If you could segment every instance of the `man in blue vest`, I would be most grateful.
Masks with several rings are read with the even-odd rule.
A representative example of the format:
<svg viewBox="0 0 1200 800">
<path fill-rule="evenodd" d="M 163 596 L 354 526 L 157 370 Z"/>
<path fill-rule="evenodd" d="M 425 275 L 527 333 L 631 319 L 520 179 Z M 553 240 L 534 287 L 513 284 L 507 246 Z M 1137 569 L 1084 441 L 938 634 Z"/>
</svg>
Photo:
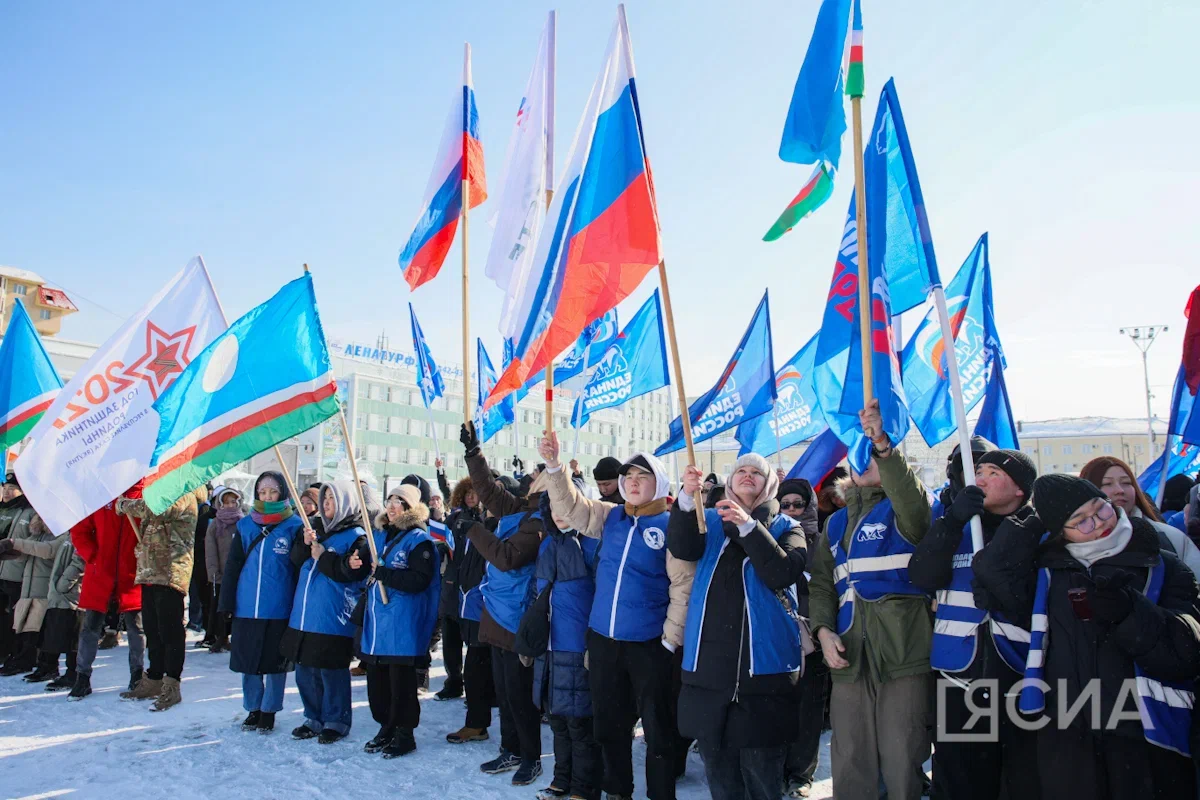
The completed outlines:
<svg viewBox="0 0 1200 800">
<path fill-rule="evenodd" d="M 832 674 L 831 715 L 833 734 L 831 754 L 834 790 L 839 800 L 878 800 L 881 775 L 891 800 L 919 800 L 924 780 L 922 765 L 930 754 L 929 728 L 933 681 L 929 661 L 932 627 L 928 597 L 907 578 L 908 560 L 930 526 L 930 504 L 924 488 L 884 431 L 877 400 L 858 413 L 863 430 L 874 446 L 871 464 L 863 474 L 853 473 L 839 487 L 847 505 L 829 517 L 811 560 L 810 605 L 811 621 Z"/>
<path fill-rule="evenodd" d="M 1029 501 L 1037 469 L 1030 458 L 1021 451 L 982 449 L 976 459 L 976 485 L 961 487 L 917 547 L 908 567 L 912 583 L 937 597 L 937 606 L 931 660 L 933 668 L 939 671 L 937 741 L 933 775 L 932 800 L 966 797 L 987 800 L 997 798 L 1003 781 L 1012 797 L 1036 798 L 1040 795 L 1036 772 L 1028 767 L 1038 758 L 1034 733 L 1014 725 L 1004 710 L 1003 698 L 1023 674 L 1029 637 L 1026 621 L 1010 620 L 992 606 L 973 585 L 971 518 L 979 515 L 986 548 L 1002 524 L 1010 520 L 1019 524 L 1033 514 Z M 974 713 L 981 708 L 996 709 L 995 717 L 981 717 Z M 963 734 L 976 734 L 964 741 Z"/>
</svg>

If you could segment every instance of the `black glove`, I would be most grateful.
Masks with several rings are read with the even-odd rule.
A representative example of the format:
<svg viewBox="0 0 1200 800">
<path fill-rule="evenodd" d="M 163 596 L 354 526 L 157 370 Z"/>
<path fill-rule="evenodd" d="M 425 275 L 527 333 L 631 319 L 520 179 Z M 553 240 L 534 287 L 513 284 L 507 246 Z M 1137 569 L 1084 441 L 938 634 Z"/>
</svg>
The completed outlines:
<svg viewBox="0 0 1200 800">
<path fill-rule="evenodd" d="M 973 517 L 983 513 L 985 496 L 983 490 L 976 486 L 966 486 L 958 493 L 950 507 L 945 510 L 946 517 L 964 525 Z"/>
<path fill-rule="evenodd" d="M 1127 586 L 1133 576 L 1129 573 L 1122 570 L 1110 576 L 1099 576 L 1096 580 L 1095 587 L 1089 590 L 1089 598 L 1094 617 L 1098 620 L 1114 625 L 1120 623 L 1132 612 L 1134 601 L 1134 594 Z"/>
<path fill-rule="evenodd" d="M 481 451 L 480 444 L 473 422 L 468 421 L 461 426 L 460 435 L 460 441 L 464 447 L 466 457 L 470 458 L 478 455 Z"/>
<path fill-rule="evenodd" d="M 0 558 L 4 558 L 8 554 L 13 554 L 7 557 L 14 558 L 19 556 L 19 554 L 15 552 L 15 543 L 10 539 L 6 538 L 4 539 L 0 539 Z"/>
</svg>

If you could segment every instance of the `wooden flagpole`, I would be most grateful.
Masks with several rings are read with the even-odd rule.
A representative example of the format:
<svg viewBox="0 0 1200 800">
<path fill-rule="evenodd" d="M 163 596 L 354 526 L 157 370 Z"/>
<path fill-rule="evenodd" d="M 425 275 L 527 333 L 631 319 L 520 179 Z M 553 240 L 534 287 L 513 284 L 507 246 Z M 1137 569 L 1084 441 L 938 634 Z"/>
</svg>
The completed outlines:
<svg viewBox="0 0 1200 800">
<path fill-rule="evenodd" d="M 547 138 L 545 167 L 546 183 L 545 205 L 548 211 L 553 198 L 554 185 L 555 92 L 556 44 L 556 11 L 550 10 L 548 24 L 547 50 L 546 133 Z M 545 370 L 545 430 L 547 435 L 555 430 L 554 417 L 554 360 L 552 357 Z"/>
<path fill-rule="evenodd" d="M 461 272 L 462 276 L 461 301 L 462 318 L 463 410 L 464 424 L 470 423 L 472 417 L 469 393 L 470 356 L 468 244 L 468 226 L 470 202 L 469 167 L 469 154 L 467 148 L 467 135 L 470 111 L 469 99 L 464 93 L 463 116 L 463 150 L 462 155 L 463 171 L 462 178 L 461 241 Z M 471 86 L 471 52 L 469 43 L 464 44 L 464 69 L 463 73 L 464 87 Z"/>
<path fill-rule="evenodd" d="M 373 535 L 373 529 L 366 506 L 365 497 L 363 493 L 356 462 L 356 454 L 351 450 L 349 457 L 353 478 L 354 485 L 360 501 L 360 510 L 372 563 L 372 572 L 379 562 L 379 558 Z M 350 442 L 349 430 L 344 410 L 339 409 L 339 418 L 345 442 Z M 384 604 L 388 604 L 388 596 L 384 586 L 377 583 L 381 600 Z"/>
<path fill-rule="evenodd" d="M 867 244 L 867 230 L 865 182 L 863 150 L 863 138 L 861 96 L 852 96 L 851 101 L 854 150 L 855 184 L 855 203 L 858 267 L 857 272 L 858 300 L 863 386 L 863 407 L 867 406 L 874 397 L 871 327 L 871 293 Z"/>
</svg>

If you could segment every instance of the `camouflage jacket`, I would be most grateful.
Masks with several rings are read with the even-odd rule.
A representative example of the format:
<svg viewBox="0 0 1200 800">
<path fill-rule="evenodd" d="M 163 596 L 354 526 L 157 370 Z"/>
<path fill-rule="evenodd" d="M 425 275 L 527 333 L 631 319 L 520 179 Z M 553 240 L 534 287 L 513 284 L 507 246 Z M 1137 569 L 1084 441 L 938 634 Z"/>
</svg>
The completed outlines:
<svg viewBox="0 0 1200 800">
<path fill-rule="evenodd" d="M 135 551 L 137 559 L 136 584 L 168 586 L 183 594 L 187 595 L 193 567 L 193 553 L 198 513 L 197 497 L 192 493 L 187 493 L 160 515 L 153 514 L 141 499 L 119 498 L 115 509 L 120 514 L 128 514 L 137 519 L 141 532 Z"/>
</svg>

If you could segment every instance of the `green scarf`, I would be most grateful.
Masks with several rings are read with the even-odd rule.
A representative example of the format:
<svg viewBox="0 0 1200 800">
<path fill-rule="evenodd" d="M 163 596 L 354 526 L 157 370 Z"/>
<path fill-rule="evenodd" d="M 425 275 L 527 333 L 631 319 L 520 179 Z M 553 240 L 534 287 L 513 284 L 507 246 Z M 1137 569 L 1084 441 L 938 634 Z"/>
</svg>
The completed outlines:
<svg viewBox="0 0 1200 800">
<path fill-rule="evenodd" d="M 292 516 L 294 511 L 289 500 L 277 501 L 272 502 L 257 500 L 253 504 L 251 516 L 254 522 L 261 525 L 269 525 L 276 524 Z"/>
</svg>

